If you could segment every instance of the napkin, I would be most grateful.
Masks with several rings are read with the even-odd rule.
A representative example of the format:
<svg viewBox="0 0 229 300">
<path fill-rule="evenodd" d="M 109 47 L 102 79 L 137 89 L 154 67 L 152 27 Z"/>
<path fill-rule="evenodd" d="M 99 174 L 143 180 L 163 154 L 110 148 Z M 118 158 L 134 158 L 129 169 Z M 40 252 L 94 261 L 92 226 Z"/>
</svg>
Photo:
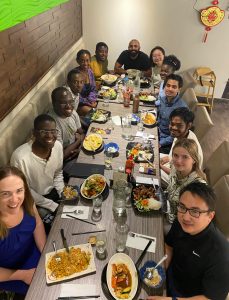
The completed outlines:
<svg viewBox="0 0 229 300">
<path fill-rule="evenodd" d="M 155 139 L 155 136 L 152 134 L 148 135 L 147 133 L 147 137 L 145 133 L 146 132 L 141 131 L 137 131 L 136 135 L 134 136 L 137 137 L 143 137 L 141 138 L 145 137 L 149 139 Z"/>
<path fill-rule="evenodd" d="M 121 126 L 121 121 L 120 116 L 114 116 L 111 118 L 113 123 L 117 126 Z"/>
<path fill-rule="evenodd" d="M 146 177 L 136 176 L 136 183 L 147 184 L 153 184 L 157 186 L 159 186 L 159 180 L 156 178 L 150 178 Z"/>
<path fill-rule="evenodd" d="M 88 219 L 89 211 L 89 207 L 87 206 L 76 206 L 64 205 L 62 215 L 61 213 L 61 218 L 63 218 L 72 219 L 72 218 L 67 216 L 64 212 L 68 212 L 67 214 L 71 215 L 71 213 L 68 213 L 72 211 L 73 212 L 77 209 L 78 211 L 78 209 L 83 211 L 83 213 L 81 214 L 75 214 L 73 213 L 72 215 L 80 219 Z"/>
<path fill-rule="evenodd" d="M 144 235 L 136 233 L 133 234 L 137 235 L 133 237 L 129 233 L 127 238 L 126 245 L 128 247 L 133 248 L 141 250 L 145 250 L 144 249 L 149 241 L 149 239 L 153 239 L 152 243 L 150 246 L 147 251 L 150 252 L 155 253 L 156 245 L 156 238 L 154 237 Z"/>
<path fill-rule="evenodd" d="M 96 285 L 92 284 L 72 284 L 64 283 L 66 284 L 61 284 L 61 289 L 59 298 L 60 297 L 69 297 L 80 296 L 84 296 L 97 295 L 98 293 L 96 289 Z M 96 298 L 88 298 L 88 300 L 96 300 Z"/>
</svg>

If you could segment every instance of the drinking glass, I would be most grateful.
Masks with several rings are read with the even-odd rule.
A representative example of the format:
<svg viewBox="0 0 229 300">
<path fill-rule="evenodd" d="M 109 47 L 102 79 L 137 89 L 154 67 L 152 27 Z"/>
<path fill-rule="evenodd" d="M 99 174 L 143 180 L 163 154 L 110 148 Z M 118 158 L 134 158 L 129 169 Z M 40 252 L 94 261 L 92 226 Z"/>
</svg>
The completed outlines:
<svg viewBox="0 0 229 300">
<path fill-rule="evenodd" d="M 109 105 L 110 100 L 110 96 L 106 95 L 104 95 L 103 98 L 104 101 L 103 104 L 104 107 L 108 107 Z"/>
<path fill-rule="evenodd" d="M 122 137 L 127 140 L 130 141 L 134 140 L 132 133 L 131 118 L 132 117 L 131 114 L 130 114 L 126 115 L 126 116 L 122 118 Z"/>
<path fill-rule="evenodd" d="M 97 258 L 101 259 L 105 259 L 107 255 L 106 245 L 106 241 L 107 242 L 105 233 L 101 233 L 96 236 L 96 254 Z"/>
<path fill-rule="evenodd" d="M 129 230 L 129 228 L 127 224 L 117 224 L 116 227 L 116 251 L 119 252 L 124 252 L 126 248 L 126 243 L 127 237 Z"/>
<path fill-rule="evenodd" d="M 133 186 L 132 184 L 128 182 L 126 188 L 125 186 L 126 201 L 126 207 L 128 208 L 132 206 L 131 203 L 131 195 Z"/>
<path fill-rule="evenodd" d="M 104 151 L 104 160 L 105 168 L 106 170 L 110 170 L 112 169 L 112 165 L 113 153 L 109 151 Z"/>
<path fill-rule="evenodd" d="M 114 193 L 113 202 L 113 216 L 115 221 L 120 224 L 125 224 L 127 218 L 126 207 L 126 192 L 125 190 L 127 186 L 127 181 L 125 180 L 118 180 L 113 187 L 113 195 Z"/>
<path fill-rule="evenodd" d="M 98 197 L 97 195 L 97 197 L 93 199 L 93 208 L 92 212 L 91 219 L 96 222 L 100 221 L 102 217 L 102 212 L 101 210 L 103 198 L 100 194 Z"/>
</svg>

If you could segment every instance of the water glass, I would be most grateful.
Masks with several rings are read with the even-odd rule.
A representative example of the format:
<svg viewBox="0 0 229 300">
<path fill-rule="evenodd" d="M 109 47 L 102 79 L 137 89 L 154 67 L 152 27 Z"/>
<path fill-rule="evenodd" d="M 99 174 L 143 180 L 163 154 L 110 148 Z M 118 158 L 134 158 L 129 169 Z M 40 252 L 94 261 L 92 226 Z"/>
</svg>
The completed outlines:
<svg viewBox="0 0 229 300">
<path fill-rule="evenodd" d="M 116 181 L 114 186 L 113 187 L 113 196 L 114 194 L 113 201 L 113 215 L 114 219 L 117 223 L 121 224 L 125 223 L 127 218 L 126 207 L 126 192 L 125 190 L 127 186 L 127 181 L 125 180 L 119 180 L 117 181 Z"/>
<path fill-rule="evenodd" d="M 98 197 L 97 195 L 97 197 L 93 199 L 93 209 L 91 217 L 92 220 L 96 222 L 100 221 L 102 217 L 102 212 L 101 210 L 103 198 L 100 194 Z"/>
<path fill-rule="evenodd" d="M 130 141 L 134 140 L 132 133 L 131 119 L 132 115 L 130 114 L 128 115 L 125 116 L 127 117 L 123 117 L 122 120 L 122 137 L 126 140 Z"/>
<path fill-rule="evenodd" d="M 109 151 L 104 151 L 104 159 L 105 169 L 107 170 L 111 170 L 112 168 L 113 153 Z"/>
<path fill-rule="evenodd" d="M 117 224 L 116 227 L 116 251 L 119 252 L 124 252 L 126 248 L 126 242 L 129 230 L 129 228 L 127 224 L 121 224 L 123 225 Z"/>
<path fill-rule="evenodd" d="M 127 186 L 125 187 L 126 201 L 126 207 L 128 208 L 132 206 L 131 203 L 131 197 L 132 189 L 133 187 L 131 183 L 127 183 Z"/>
<path fill-rule="evenodd" d="M 110 100 L 110 96 L 106 95 L 104 95 L 103 98 L 104 101 L 103 104 L 104 107 L 108 107 L 109 105 Z"/>
<path fill-rule="evenodd" d="M 96 236 L 96 254 L 97 258 L 101 259 L 105 259 L 107 255 L 106 244 L 107 242 L 105 233 L 101 233 Z"/>
</svg>

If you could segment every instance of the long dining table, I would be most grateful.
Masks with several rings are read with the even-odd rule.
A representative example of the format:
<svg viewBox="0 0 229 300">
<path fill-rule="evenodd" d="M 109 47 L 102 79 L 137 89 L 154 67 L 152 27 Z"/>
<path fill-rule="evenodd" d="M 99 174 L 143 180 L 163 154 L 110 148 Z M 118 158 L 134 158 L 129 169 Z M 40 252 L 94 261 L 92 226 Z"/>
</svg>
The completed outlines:
<svg viewBox="0 0 229 300">
<path fill-rule="evenodd" d="M 115 224 L 112 211 L 113 191 L 109 188 L 109 195 L 102 205 L 102 218 L 96 227 L 90 224 L 85 223 L 75 219 L 67 219 L 61 218 L 61 213 L 64 205 L 60 205 L 38 265 L 31 284 L 25 299 L 28 300 L 52 300 L 57 299 L 60 295 L 61 283 L 48 285 L 46 282 L 45 269 L 45 254 L 53 251 L 52 242 L 55 239 L 57 248 L 58 249 L 64 248 L 62 242 L 60 231 L 63 227 L 69 246 L 84 244 L 88 242 L 88 239 L 91 234 L 77 235 L 71 235 L 74 233 L 99 229 L 106 229 L 107 245 L 107 259 L 101 260 L 96 257 L 95 246 L 93 250 L 96 268 L 96 272 L 71 280 L 70 283 L 83 284 L 95 284 L 97 292 L 102 300 L 109 299 L 104 293 L 101 284 L 101 276 L 102 272 L 112 255 L 116 254 L 115 239 Z M 161 212 L 139 213 L 132 207 L 127 208 L 127 223 L 131 231 L 141 234 L 151 236 L 156 238 L 156 246 L 155 253 L 147 252 L 140 266 L 141 267 L 146 261 L 151 260 L 158 262 L 164 254 L 163 216 Z M 125 167 L 126 157 L 126 148 L 128 141 L 122 137 L 122 127 L 114 124 L 110 134 L 104 135 L 104 143 L 115 142 L 119 145 L 119 155 L 113 158 L 112 164 L 113 170 L 104 170 L 104 175 L 108 183 L 113 177 L 113 172 L 118 171 L 119 167 Z M 156 175 L 140 175 L 138 171 L 138 164 L 135 164 L 134 173 L 134 177 L 138 176 L 147 177 L 158 179 L 160 184 L 158 137 L 157 127 L 152 128 L 145 128 L 144 132 L 155 135 L 155 140 L 153 140 L 154 152 L 154 160 L 156 171 Z M 120 116 L 124 117 L 127 113 L 132 113 L 132 105 L 129 107 L 124 107 L 122 103 L 111 101 L 108 107 L 104 107 L 102 100 L 98 104 L 98 108 L 102 108 L 111 111 L 111 116 Z M 91 164 L 99 164 L 104 165 L 104 155 L 103 151 L 93 156 L 81 151 L 76 162 Z M 140 292 L 137 299 L 146 299 L 148 295 L 165 295 L 165 284 L 162 288 L 156 289 L 149 289 L 146 285 L 142 283 Z M 143 251 L 127 247 L 125 253 L 129 255 L 135 263 Z M 90 207 L 89 216 L 89 222 L 92 210 L 92 201 L 80 199 L 78 205 L 85 205 Z M 69 184 L 80 186 L 85 179 L 80 178 L 70 178 Z M 107 129 L 108 123 L 103 124 L 91 123 L 87 134 L 89 134 L 92 127 L 102 128 Z M 135 136 L 138 130 L 138 126 L 132 126 L 133 135 Z M 148 110 L 153 108 L 139 105 L 139 110 Z M 141 142 L 142 138 L 135 138 L 135 142 Z"/>
</svg>

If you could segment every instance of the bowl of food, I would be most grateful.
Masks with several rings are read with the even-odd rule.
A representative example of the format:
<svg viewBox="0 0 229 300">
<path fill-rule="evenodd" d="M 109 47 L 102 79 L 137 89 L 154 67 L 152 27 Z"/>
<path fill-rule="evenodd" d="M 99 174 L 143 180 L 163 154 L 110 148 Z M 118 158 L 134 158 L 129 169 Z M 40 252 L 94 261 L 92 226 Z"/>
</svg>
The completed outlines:
<svg viewBox="0 0 229 300">
<path fill-rule="evenodd" d="M 146 127 L 152 127 L 156 125 L 156 117 L 153 113 L 149 112 L 147 112 L 143 114 L 142 115 L 141 117 L 143 125 Z"/>
<path fill-rule="evenodd" d="M 105 74 L 101 76 L 101 78 L 106 84 L 110 85 L 114 83 L 117 79 L 117 76 L 115 75 L 109 74 Z"/>
<path fill-rule="evenodd" d="M 163 284 L 165 280 L 166 276 L 164 268 L 162 266 L 158 266 L 156 269 L 152 270 L 152 278 L 150 279 L 146 278 L 145 273 L 146 275 L 146 271 L 156 266 L 156 262 L 152 261 L 147 261 L 144 265 L 140 270 L 140 277 L 141 279 L 148 287 L 153 288 L 160 288 Z"/>
<path fill-rule="evenodd" d="M 91 200 L 102 194 L 106 186 L 106 179 L 103 175 L 99 174 L 94 174 L 85 179 L 85 180 L 81 186 L 80 192 L 84 199 L 85 198 Z"/>
<path fill-rule="evenodd" d="M 68 185 L 64 187 L 61 197 L 63 202 L 64 201 L 67 203 L 65 204 L 70 204 L 73 203 L 74 205 L 79 198 L 79 195 L 78 188 L 79 187 L 75 186 Z"/>
<path fill-rule="evenodd" d="M 101 135 L 94 133 L 87 135 L 83 142 L 83 148 L 88 151 L 93 152 L 97 151 L 102 145 L 103 144 L 103 140 L 101 136 Z"/>
<path fill-rule="evenodd" d="M 109 98 L 111 100 L 115 100 L 117 97 L 117 93 L 115 89 L 114 88 L 106 87 L 108 86 L 103 86 L 101 90 L 100 92 L 99 90 L 98 96 L 101 98 Z"/>
<path fill-rule="evenodd" d="M 114 155 L 118 153 L 119 151 L 119 147 L 117 143 L 111 142 L 107 144 L 104 146 L 105 151 L 108 152 L 112 153 Z"/>
<path fill-rule="evenodd" d="M 113 298 L 117 300 L 122 299 L 128 299 L 130 300 L 134 298 L 137 292 L 138 288 L 138 276 L 136 268 L 134 263 L 131 258 L 127 255 L 123 253 L 115 253 L 110 259 L 107 268 L 106 276 L 107 284 L 109 291 Z"/>
</svg>

